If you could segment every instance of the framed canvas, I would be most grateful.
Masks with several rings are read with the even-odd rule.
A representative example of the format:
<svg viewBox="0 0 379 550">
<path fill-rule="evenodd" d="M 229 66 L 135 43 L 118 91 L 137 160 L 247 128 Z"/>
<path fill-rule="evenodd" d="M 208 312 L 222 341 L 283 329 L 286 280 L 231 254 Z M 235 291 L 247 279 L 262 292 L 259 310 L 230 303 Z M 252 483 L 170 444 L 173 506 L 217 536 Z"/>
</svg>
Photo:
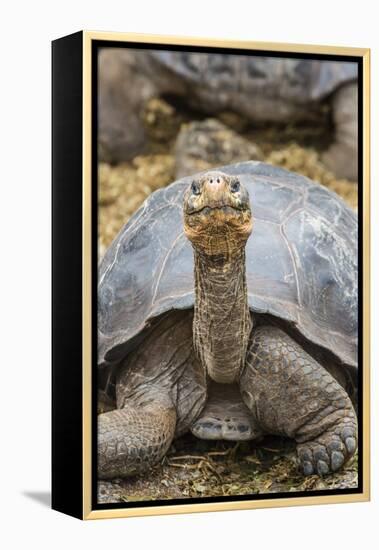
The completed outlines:
<svg viewBox="0 0 379 550">
<path fill-rule="evenodd" d="M 85 519 L 363 501 L 369 498 L 369 49 L 265 43 L 94 32 L 84 31 L 54 41 L 52 49 L 53 147 L 53 295 L 52 508 Z"/>
</svg>

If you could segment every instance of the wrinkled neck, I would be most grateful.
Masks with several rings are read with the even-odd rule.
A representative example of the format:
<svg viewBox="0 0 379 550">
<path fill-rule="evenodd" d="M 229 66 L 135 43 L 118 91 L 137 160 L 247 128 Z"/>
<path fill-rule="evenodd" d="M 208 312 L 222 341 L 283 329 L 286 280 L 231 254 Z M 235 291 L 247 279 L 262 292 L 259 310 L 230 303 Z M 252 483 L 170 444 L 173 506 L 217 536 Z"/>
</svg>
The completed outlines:
<svg viewBox="0 0 379 550">
<path fill-rule="evenodd" d="M 245 259 L 245 248 L 243 247 L 235 251 L 211 256 L 194 250 L 195 270 L 195 301 L 193 330 L 195 351 L 210 377 L 215 381 L 221 383 L 231 383 L 237 380 L 245 360 L 248 341 L 252 325 L 248 306 Z"/>
</svg>

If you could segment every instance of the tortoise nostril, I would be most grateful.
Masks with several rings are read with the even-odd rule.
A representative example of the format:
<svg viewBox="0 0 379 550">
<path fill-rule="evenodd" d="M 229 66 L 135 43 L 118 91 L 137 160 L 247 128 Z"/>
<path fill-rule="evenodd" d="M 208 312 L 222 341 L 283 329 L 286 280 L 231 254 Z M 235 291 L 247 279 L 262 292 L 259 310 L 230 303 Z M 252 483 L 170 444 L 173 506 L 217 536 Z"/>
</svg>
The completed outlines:
<svg viewBox="0 0 379 550">
<path fill-rule="evenodd" d="M 213 179 L 210 179 L 210 183 L 212 184 L 213 183 Z"/>
<path fill-rule="evenodd" d="M 220 183 L 220 179 L 218 177 L 217 179 L 217 183 Z"/>
</svg>

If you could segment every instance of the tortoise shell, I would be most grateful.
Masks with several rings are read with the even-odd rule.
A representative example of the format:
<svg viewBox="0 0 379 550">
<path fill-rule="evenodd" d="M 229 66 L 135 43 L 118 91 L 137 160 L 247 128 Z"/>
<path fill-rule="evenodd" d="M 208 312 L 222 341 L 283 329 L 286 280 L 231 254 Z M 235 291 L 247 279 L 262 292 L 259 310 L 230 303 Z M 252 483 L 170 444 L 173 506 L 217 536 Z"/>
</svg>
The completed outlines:
<svg viewBox="0 0 379 550">
<path fill-rule="evenodd" d="M 281 321 L 310 345 L 329 351 L 338 362 L 353 368 L 357 367 L 358 288 L 357 216 L 336 194 L 302 176 L 259 162 L 245 162 L 219 168 L 225 173 L 238 176 L 249 192 L 254 222 L 253 232 L 246 245 L 246 265 L 249 307 L 256 314 L 266 314 Z M 107 251 L 99 267 L 98 306 L 98 365 L 115 364 L 126 355 L 156 318 L 172 310 L 194 308 L 194 269 L 192 248 L 183 231 L 182 197 L 193 177 L 179 180 L 149 196 L 142 206 L 122 229 Z"/>
<path fill-rule="evenodd" d="M 357 63 L 325 60 L 316 60 L 259 56 L 198 53 L 159 50 L 148 52 L 148 59 L 152 61 L 157 69 L 163 68 L 170 72 L 173 77 L 178 77 L 196 88 L 191 88 L 191 92 L 205 93 L 203 88 L 209 88 L 215 98 L 221 100 L 217 95 L 217 90 L 222 90 L 222 95 L 226 97 L 234 93 L 247 94 L 251 102 L 251 94 L 263 94 L 263 97 L 270 97 L 276 100 L 281 99 L 301 104 L 319 101 L 331 94 L 339 87 L 347 82 L 356 81 L 358 77 Z M 200 86 L 198 91 L 195 86 Z"/>
</svg>

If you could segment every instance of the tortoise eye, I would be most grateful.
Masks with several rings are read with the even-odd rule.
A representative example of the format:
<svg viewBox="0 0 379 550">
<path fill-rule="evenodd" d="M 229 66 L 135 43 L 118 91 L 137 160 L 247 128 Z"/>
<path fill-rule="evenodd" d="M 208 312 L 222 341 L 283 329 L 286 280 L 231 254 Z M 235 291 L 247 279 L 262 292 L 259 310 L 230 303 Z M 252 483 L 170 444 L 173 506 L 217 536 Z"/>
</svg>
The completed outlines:
<svg viewBox="0 0 379 550">
<path fill-rule="evenodd" d="M 239 191 L 240 189 L 240 182 L 237 180 L 235 180 L 231 183 L 230 188 L 232 193 L 235 193 Z"/>
<path fill-rule="evenodd" d="M 195 181 L 193 181 L 191 185 L 191 190 L 192 194 L 196 195 L 200 195 L 200 189 L 199 184 Z"/>
</svg>

